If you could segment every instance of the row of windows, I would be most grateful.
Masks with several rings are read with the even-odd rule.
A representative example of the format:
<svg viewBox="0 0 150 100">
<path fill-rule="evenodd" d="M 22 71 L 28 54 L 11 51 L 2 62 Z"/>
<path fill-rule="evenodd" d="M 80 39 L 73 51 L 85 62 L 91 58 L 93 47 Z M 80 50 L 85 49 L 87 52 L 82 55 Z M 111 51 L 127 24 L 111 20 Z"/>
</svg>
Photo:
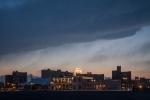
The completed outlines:
<svg viewBox="0 0 150 100">
<path fill-rule="evenodd" d="M 53 82 L 59 83 L 60 82 L 72 82 L 72 79 L 53 79 Z"/>
</svg>

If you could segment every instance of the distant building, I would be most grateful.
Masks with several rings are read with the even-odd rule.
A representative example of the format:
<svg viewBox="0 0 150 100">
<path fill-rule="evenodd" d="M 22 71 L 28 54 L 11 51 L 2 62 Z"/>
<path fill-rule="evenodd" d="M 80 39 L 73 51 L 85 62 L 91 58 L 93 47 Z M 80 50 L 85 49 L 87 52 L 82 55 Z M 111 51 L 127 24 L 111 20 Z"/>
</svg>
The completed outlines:
<svg viewBox="0 0 150 100">
<path fill-rule="evenodd" d="M 112 80 L 119 80 L 128 82 L 131 81 L 131 71 L 123 72 L 121 72 L 121 66 L 117 66 L 117 70 L 113 70 L 112 73 Z"/>
<path fill-rule="evenodd" d="M 56 91 L 57 90 L 79 90 L 77 91 L 88 90 L 86 91 L 91 90 L 121 90 L 121 81 L 119 80 L 101 80 L 97 81 L 92 78 L 94 77 L 89 77 L 77 76 L 73 76 L 75 77 L 61 78 L 53 78 L 52 82 L 50 82 L 50 85 L 51 89 Z"/>
<path fill-rule="evenodd" d="M 150 79 L 147 79 L 143 77 L 141 78 L 140 79 L 141 83 L 142 81 L 142 86 L 143 90 L 150 90 Z"/>
<path fill-rule="evenodd" d="M 34 75 L 30 74 L 28 75 L 27 76 L 27 82 L 30 82 L 32 80 L 33 76 Z"/>
<path fill-rule="evenodd" d="M 84 90 L 88 91 L 93 90 L 121 90 L 121 81 L 119 80 L 101 80 L 97 81 L 92 77 L 75 76 L 71 77 L 60 77 L 44 78 L 40 78 L 34 79 L 29 82 L 22 83 L 24 84 L 24 88 L 28 90 L 39 90 L 43 89 L 41 90 L 57 91 L 63 90 L 68 91 L 72 90 L 72 91 L 76 90 L 74 91 L 80 91 Z"/>
<path fill-rule="evenodd" d="M 5 88 L 12 88 L 12 86 L 14 83 L 13 79 L 13 75 L 5 75 Z"/>
<path fill-rule="evenodd" d="M 52 81 L 50 83 L 50 90 L 55 90 L 53 91 L 60 90 L 73 90 L 73 85 L 72 84 L 73 78 L 71 77 L 63 77 L 61 78 L 52 78 Z"/>
<path fill-rule="evenodd" d="M 33 79 L 29 82 L 26 82 L 19 85 L 23 87 L 22 89 L 29 90 L 50 90 L 50 86 L 51 78 L 35 78 L 37 79 Z"/>
<path fill-rule="evenodd" d="M 112 73 L 112 78 L 113 80 L 117 80 L 120 79 L 121 81 L 121 66 L 117 66 L 117 70 L 113 70 Z"/>
<path fill-rule="evenodd" d="M 136 75 L 135 80 L 139 80 L 139 76 L 138 78 Z"/>
<path fill-rule="evenodd" d="M 0 89 L 3 89 L 4 87 L 4 83 L 2 82 L 0 82 Z"/>
<path fill-rule="evenodd" d="M 73 75 L 73 73 L 72 72 L 64 71 L 59 70 L 61 69 L 56 70 L 52 70 L 49 69 L 45 70 L 41 70 L 41 77 L 44 78 L 57 77 L 63 77 L 68 76 L 72 77 Z"/>
<path fill-rule="evenodd" d="M 117 70 L 113 70 L 112 73 L 112 80 L 121 80 L 121 86 L 122 90 L 128 90 L 128 89 L 126 85 L 132 84 L 131 83 L 131 71 L 123 72 L 121 72 L 121 66 L 117 66 Z"/>
<path fill-rule="evenodd" d="M 77 72 L 76 76 L 89 77 L 93 77 L 93 79 L 97 81 L 100 80 L 104 80 L 104 74 L 92 74 L 92 72 L 88 72 L 85 74 L 78 74 Z"/>
<path fill-rule="evenodd" d="M 0 82 L 3 82 L 5 87 L 5 76 L 0 76 Z"/>
<path fill-rule="evenodd" d="M 27 82 L 27 72 L 23 72 L 13 71 L 12 73 L 13 77 L 13 81 L 17 88 L 18 88 L 19 83 L 22 83 Z"/>
</svg>

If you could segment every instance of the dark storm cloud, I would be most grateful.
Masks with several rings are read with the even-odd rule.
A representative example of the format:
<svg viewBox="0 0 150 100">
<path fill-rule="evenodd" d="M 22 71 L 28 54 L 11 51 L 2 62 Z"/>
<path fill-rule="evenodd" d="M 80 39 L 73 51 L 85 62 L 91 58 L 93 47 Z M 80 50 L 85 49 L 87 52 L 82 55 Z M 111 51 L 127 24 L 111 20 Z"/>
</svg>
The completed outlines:
<svg viewBox="0 0 150 100">
<path fill-rule="evenodd" d="M 10 3 L 14 5 L 14 6 L 8 6 L 6 2 L 0 4 L 0 45 L 1 51 L 0 49 L 0 54 L 12 53 L 16 52 L 41 49 L 52 46 L 56 46 L 68 43 L 87 42 L 96 40 L 101 39 L 111 39 L 122 38 L 134 35 L 136 31 L 142 27 L 150 24 L 150 0 L 123 0 L 125 1 L 119 0 L 112 0 L 108 1 L 104 0 L 49 0 L 36 0 L 33 2 L 26 2 L 18 4 L 17 2 L 16 1 L 20 2 L 20 0 L 14 0 L 16 3 Z M 9 7 L 9 9 L 5 8 Z M 16 5 L 20 6 L 15 6 Z"/>
</svg>

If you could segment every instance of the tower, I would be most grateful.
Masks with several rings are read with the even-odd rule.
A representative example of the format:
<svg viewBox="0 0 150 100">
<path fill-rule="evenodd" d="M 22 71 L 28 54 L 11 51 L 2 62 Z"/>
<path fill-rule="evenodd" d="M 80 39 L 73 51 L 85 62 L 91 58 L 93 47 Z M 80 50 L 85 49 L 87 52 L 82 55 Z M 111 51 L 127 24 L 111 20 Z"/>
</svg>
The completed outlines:
<svg viewBox="0 0 150 100">
<path fill-rule="evenodd" d="M 121 66 L 117 66 L 117 79 L 120 79 L 121 81 Z"/>
</svg>

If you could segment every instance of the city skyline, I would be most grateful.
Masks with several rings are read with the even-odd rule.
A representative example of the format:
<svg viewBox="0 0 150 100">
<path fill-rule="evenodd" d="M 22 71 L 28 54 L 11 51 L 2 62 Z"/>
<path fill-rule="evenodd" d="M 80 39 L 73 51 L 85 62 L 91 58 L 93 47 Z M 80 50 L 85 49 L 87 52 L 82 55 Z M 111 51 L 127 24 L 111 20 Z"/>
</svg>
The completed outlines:
<svg viewBox="0 0 150 100">
<path fill-rule="evenodd" d="M 58 69 L 65 70 L 73 72 L 75 68 L 79 67 L 79 68 L 83 69 L 83 73 L 90 72 L 98 74 L 103 74 L 107 77 L 110 77 L 112 69 L 116 69 L 116 66 L 122 66 L 122 71 L 132 71 L 131 77 L 133 78 L 136 76 L 150 78 L 150 34 L 150 1 L 146 0 L 145 1 L 137 0 L 128 0 L 124 1 L 118 0 L 111 1 L 95 0 L 96 1 L 88 0 L 78 0 L 74 1 L 66 0 L 57 0 L 60 2 L 56 2 L 55 0 L 44 1 L 40 0 L 1 0 L 0 3 L 0 49 L 0 76 L 8 74 L 16 70 L 31 73 L 35 76 L 40 76 L 40 71 L 43 69 L 48 69 L 48 68 L 56 70 Z"/>
</svg>

